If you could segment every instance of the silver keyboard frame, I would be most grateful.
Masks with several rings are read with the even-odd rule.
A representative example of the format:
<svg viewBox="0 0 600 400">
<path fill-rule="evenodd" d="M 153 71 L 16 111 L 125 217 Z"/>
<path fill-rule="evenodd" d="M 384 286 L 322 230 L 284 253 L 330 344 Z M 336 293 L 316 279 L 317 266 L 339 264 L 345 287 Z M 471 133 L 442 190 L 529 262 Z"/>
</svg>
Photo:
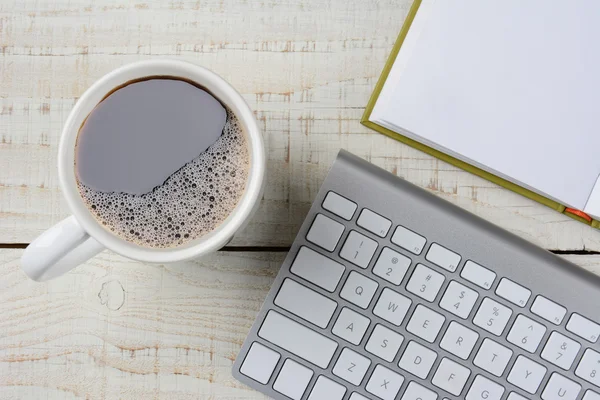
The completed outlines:
<svg viewBox="0 0 600 400">
<path fill-rule="evenodd" d="M 413 381 L 438 393 L 438 399 L 463 399 L 476 376 L 480 374 L 505 387 L 504 400 L 512 390 L 528 398 L 541 398 L 541 392 L 554 371 L 582 385 L 578 399 L 582 398 L 587 389 L 600 390 L 573 373 L 587 347 L 600 351 L 600 341 L 592 344 L 567 331 L 565 326 L 574 311 L 600 324 L 600 277 L 593 274 L 416 186 L 341 149 L 311 207 L 233 366 L 232 375 L 243 383 L 275 399 L 289 399 L 271 388 L 285 360 L 291 358 L 315 372 L 302 399 L 307 399 L 318 376 L 323 375 L 348 388 L 343 400 L 347 400 L 352 392 L 357 392 L 370 399 L 377 399 L 364 388 L 376 365 L 380 364 L 406 377 L 396 399 L 400 399 L 409 382 Z M 338 347 L 327 369 L 322 369 L 260 338 L 258 332 L 269 310 L 273 310 L 338 342 Z M 320 329 L 274 304 L 274 300 L 285 278 L 291 278 L 336 301 L 338 306 L 326 329 Z M 330 293 L 290 272 L 290 268 L 301 246 L 306 246 L 344 265 L 346 269 L 334 293 Z M 239 372 L 240 368 L 250 347 L 255 341 L 278 352 L 281 357 L 268 383 L 263 385 Z M 582 347 L 568 372 L 542 359 L 540 354 L 549 336 L 554 330 L 581 343 Z M 548 327 L 536 353 L 531 354 L 507 341 L 506 336 L 515 319 L 520 313 Z M 471 374 L 460 397 L 456 397 L 432 385 L 430 380 L 444 356 L 471 369 Z M 536 394 L 532 395 L 507 382 L 506 378 L 519 354 L 545 366 L 548 370 Z M 489 297 L 512 309 L 513 313 L 501 337 L 496 336 L 472 324 L 473 317 L 485 297 Z M 513 350 L 513 355 L 502 377 L 498 378 L 474 365 L 473 360 L 484 338 L 489 338 Z M 476 331 L 480 336 L 468 360 L 464 361 L 441 348 L 439 342 L 451 321 L 456 321 Z M 415 308 L 419 303 L 443 315 L 446 320 L 435 343 L 431 344 L 405 330 L 406 325 Z M 419 262 L 444 275 L 446 279 L 434 302 L 430 303 L 404 289 L 407 281 Z M 478 292 L 479 296 L 467 320 L 463 320 L 439 307 L 441 297 L 452 279 Z M 413 262 L 399 287 L 371 273 L 373 266 L 384 246 L 410 257 Z M 399 368 L 399 360 L 410 340 L 437 351 L 438 357 L 426 379 L 421 379 Z M 374 328 L 378 323 L 402 334 L 405 338 L 394 360 L 389 363 L 365 351 L 364 347 Z M 389 288 L 411 299 L 412 304 L 401 326 L 397 327 L 374 315 L 372 310 L 384 288 Z M 380 243 L 367 269 L 362 269 L 341 258 L 339 252 L 351 230 L 355 230 Z M 347 347 L 367 357 L 372 362 L 360 386 L 356 387 L 333 374 L 332 369 L 341 351 Z M 378 281 L 379 286 L 367 310 L 362 309 L 338 296 L 351 270 Z M 334 252 L 329 252 L 307 241 L 306 236 L 318 212 L 343 224 L 345 230 Z M 332 334 L 331 330 L 340 312 L 345 306 L 368 317 L 371 323 L 361 342 L 356 346 Z M 565 307 L 568 311 L 560 326 L 556 326 L 531 313 L 530 308 L 537 295 L 542 295 Z M 496 296 L 494 291 L 503 276 L 533 291 L 526 306 L 521 308 Z M 497 276 L 491 289 L 485 290 L 463 279 L 459 274 L 468 259 L 496 272 Z M 438 243 L 462 256 L 461 262 L 454 274 L 427 261 L 424 257 L 432 243 Z M 425 237 L 427 242 L 421 254 L 417 256 L 392 243 L 390 239 L 397 225 L 402 225 Z M 355 224 L 362 208 L 368 208 L 391 220 L 392 226 L 385 238 L 380 238 Z M 356 202 L 358 206 L 350 222 L 320 207 L 329 190 Z"/>
</svg>

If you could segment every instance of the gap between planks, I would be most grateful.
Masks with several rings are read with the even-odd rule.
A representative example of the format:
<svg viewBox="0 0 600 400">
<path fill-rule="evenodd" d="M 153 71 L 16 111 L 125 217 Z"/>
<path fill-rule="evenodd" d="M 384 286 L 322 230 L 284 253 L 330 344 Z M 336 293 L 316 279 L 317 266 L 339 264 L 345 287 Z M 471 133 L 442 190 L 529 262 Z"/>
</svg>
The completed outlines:
<svg viewBox="0 0 600 400">
<path fill-rule="evenodd" d="M 226 246 L 217 251 L 228 252 L 288 252 L 291 248 L 288 246 L 284 246 L 280 247 L 276 246 Z M 30 243 L 0 243 L 0 249 L 23 249 L 27 247 Z"/>
<path fill-rule="evenodd" d="M 290 249 L 289 245 L 280 247 L 274 246 L 226 246 L 217 251 L 228 252 L 288 252 Z M 600 255 L 600 251 L 576 250 L 560 250 L 548 249 L 548 251 L 558 255 Z M 27 247 L 29 243 L 6 243 L 4 244 L 0 243 L 0 249 L 23 249 Z"/>
</svg>

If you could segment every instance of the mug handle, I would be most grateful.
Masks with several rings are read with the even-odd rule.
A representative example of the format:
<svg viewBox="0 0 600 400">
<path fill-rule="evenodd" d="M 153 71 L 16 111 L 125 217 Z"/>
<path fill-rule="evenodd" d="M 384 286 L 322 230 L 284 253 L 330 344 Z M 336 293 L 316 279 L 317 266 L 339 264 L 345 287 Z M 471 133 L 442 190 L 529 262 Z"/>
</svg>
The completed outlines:
<svg viewBox="0 0 600 400">
<path fill-rule="evenodd" d="M 106 248 L 84 231 L 73 215 L 55 225 L 43 233 L 26 248 L 21 258 L 22 269 L 32 280 L 40 282 L 51 279 L 63 274 L 86 261 Z"/>
</svg>

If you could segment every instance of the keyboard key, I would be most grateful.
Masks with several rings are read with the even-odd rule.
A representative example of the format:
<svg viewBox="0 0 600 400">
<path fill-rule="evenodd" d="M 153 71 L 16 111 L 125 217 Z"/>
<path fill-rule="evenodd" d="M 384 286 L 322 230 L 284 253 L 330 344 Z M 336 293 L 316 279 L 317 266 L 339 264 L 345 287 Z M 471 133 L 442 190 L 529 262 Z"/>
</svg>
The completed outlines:
<svg viewBox="0 0 600 400">
<path fill-rule="evenodd" d="M 284 364 L 273 386 L 273 389 L 295 400 L 300 400 L 313 374 L 311 370 L 290 359 L 287 359 Z"/>
<path fill-rule="evenodd" d="M 321 214 L 318 214 L 315 219 L 306 237 L 308 241 L 331 252 L 333 252 L 344 230 L 344 225 L 332 219 Z"/>
<path fill-rule="evenodd" d="M 364 309 L 367 308 L 377 289 L 378 283 L 354 271 L 351 271 L 346 282 L 340 293 L 340 297 Z"/>
<path fill-rule="evenodd" d="M 461 277 L 474 284 L 484 289 L 490 289 L 497 275 L 492 271 L 470 260 L 465 263 L 461 273 Z"/>
<path fill-rule="evenodd" d="M 575 313 L 573 313 L 566 326 L 567 330 L 588 341 L 595 343 L 600 335 L 600 325 L 599 325 L 580 315 Z"/>
<path fill-rule="evenodd" d="M 367 268 L 378 246 L 377 242 L 355 231 L 351 231 L 346 240 L 340 253 L 341 257 L 362 268 Z"/>
<path fill-rule="evenodd" d="M 438 396 L 435 392 L 424 387 L 415 382 L 410 382 L 407 387 L 401 399 L 402 400 L 436 400 Z"/>
<path fill-rule="evenodd" d="M 354 392 L 355 393 L 352 393 L 349 399 L 350 400 L 371 400 L 358 393 Z"/>
<path fill-rule="evenodd" d="M 500 400 L 505 390 L 505 388 L 498 384 L 478 374 L 475 378 L 466 396 L 465 400 Z"/>
<path fill-rule="evenodd" d="M 358 345 L 362 339 L 371 321 L 366 317 L 348 308 L 343 308 L 338 317 L 332 331 L 333 334 L 344 339 L 353 344 Z"/>
<path fill-rule="evenodd" d="M 436 386 L 456 396 L 459 396 L 463 389 L 471 373 L 469 369 L 447 358 L 443 358 L 431 382 Z"/>
<path fill-rule="evenodd" d="M 373 314 L 374 314 L 391 323 L 397 326 L 400 326 L 408 311 L 412 302 L 410 299 L 386 287 L 382 292 L 380 297 L 376 305 L 373 310 Z"/>
<path fill-rule="evenodd" d="M 590 349 L 587 349 L 584 354 L 577 367 L 575 374 L 579 377 L 600 388 L 600 353 Z"/>
<path fill-rule="evenodd" d="M 508 341 L 525 350 L 533 354 L 537 349 L 546 331 L 546 327 L 522 315 L 518 315 L 507 337 Z"/>
<path fill-rule="evenodd" d="M 507 400 L 530 400 L 525 397 L 520 395 L 515 392 L 512 392 L 508 395 Z"/>
<path fill-rule="evenodd" d="M 449 325 L 440 343 L 440 347 L 447 351 L 464 360 L 468 359 L 479 337 L 478 333 L 456 322 L 452 321 Z"/>
<path fill-rule="evenodd" d="M 392 243 L 393 243 L 417 255 L 421 253 L 426 243 L 426 239 L 425 238 L 410 230 L 401 226 L 398 226 L 395 231 L 391 239 Z"/>
<path fill-rule="evenodd" d="M 591 390 L 587 390 L 582 399 L 583 400 L 600 400 L 600 394 L 597 393 Z"/>
<path fill-rule="evenodd" d="M 325 376 L 319 376 L 307 400 L 342 400 L 346 392 L 346 388 L 338 383 L 333 381 Z"/>
<path fill-rule="evenodd" d="M 401 386 L 404 381 L 404 377 L 380 365 L 377 365 L 374 370 L 366 386 L 366 390 L 381 399 L 386 400 L 394 400 L 401 387 Z"/>
<path fill-rule="evenodd" d="M 565 308 L 549 300 L 542 296 L 537 296 L 534 302 L 531 307 L 531 312 L 556 325 L 560 325 L 567 311 Z"/>
<path fill-rule="evenodd" d="M 376 235 L 381 237 L 385 237 L 389 231 L 392 224 L 391 221 L 372 211 L 367 209 L 363 209 L 357 221 L 357 225 Z"/>
<path fill-rule="evenodd" d="M 473 362 L 477 366 L 494 375 L 500 377 L 504 372 L 512 356 L 513 352 L 508 348 L 503 346 L 488 338 L 485 338 Z"/>
<path fill-rule="evenodd" d="M 469 315 L 478 297 L 478 293 L 471 289 L 453 280 L 448 286 L 444 294 L 440 303 L 440 307 L 456 315 L 461 318 L 466 319 Z"/>
<path fill-rule="evenodd" d="M 411 259 L 386 247 L 382 251 L 373 269 L 373 273 L 378 276 L 398 286 L 402 281 L 411 263 Z"/>
<path fill-rule="evenodd" d="M 435 312 L 424 306 L 418 305 L 413 314 L 406 328 L 410 332 L 429 342 L 433 343 L 437 337 L 445 320 L 444 316 L 436 312 Z"/>
<path fill-rule="evenodd" d="M 334 192 L 330 191 L 325 198 L 322 205 L 323 208 L 333 213 L 346 220 L 351 220 L 357 207 L 357 204 Z"/>
<path fill-rule="evenodd" d="M 330 292 L 334 292 L 345 270 L 343 265 L 328 258 L 307 247 L 302 246 L 299 251 L 298 254 L 291 267 L 291 272 L 296 275 Z"/>
<path fill-rule="evenodd" d="M 421 264 L 418 264 L 415 269 L 407 285 L 406 289 L 410 292 L 430 302 L 434 301 L 445 279 L 443 275 Z"/>
<path fill-rule="evenodd" d="M 425 379 L 429 373 L 437 357 L 437 353 L 413 341 L 410 341 L 399 362 L 398 366 L 403 369 L 422 379 Z"/>
<path fill-rule="evenodd" d="M 520 307 L 524 307 L 528 300 L 531 295 L 531 291 L 505 278 L 503 278 L 500 282 L 496 290 L 496 294 L 501 297 Z"/>
<path fill-rule="evenodd" d="M 474 324 L 497 336 L 500 336 L 504 330 L 512 314 L 512 310 L 489 298 L 485 298 L 482 302 L 473 321 Z"/>
<path fill-rule="evenodd" d="M 283 283 L 274 301 L 276 305 L 314 324 L 319 327 L 326 328 L 337 306 L 336 302 L 288 278 Z"/>
<path fill-rule="evenodd" d="M 447 270 L 451 272 L 455 272 L 461 259 L 460 255 L 434 242 L 430 247 L 426 255 L 426 259 L 434 264 Z"/>
<path fill-rule="evenodd" d="M 365 350 L 389 362 L 392 362 L 396 356 L 404 339 L 403 336 L 389 329 L 382 325 L 378 324 L 374 329 L 365 347 Z"/>
<path fill-rule="evenodd" d="M 369 359 L 347 348 L 344 348 L 341 353 L 333 369 L 333 374 L 355 385 L 360 385 L 371 363 Z"/>
<path fill-rule="evenodd" d="M 259 343 L 254 342 L 251 346 L 246 356 L 240 369 L 241 373 L 255 380 L 260 383 L 267 384 L 280 358 L 280 354 L 270 349 Z"/>
<path fill-rule="evenodd" d="M 581 345 L 575 341 L 557 332 L 552 332 L 541 354 L 542 358 L 563 369 L 568 370 L 570 369 L 581 347 Z"/>
<path fill-rule="evenodd" d="M 513 366 L 507 378 L 507 381 L 531 394 L 535 394 L 541 383 L 547 370 L 545 367 L 525 357 L 520 355 Z"/>
<path fill-rule="evenodd" d="M 427 341 L 433 343 L 438 335 L 445 320 L 444 316 L 436 312 L 435 312 L 424 306 L 418 304 L 406 328 L 410 332 Z"/>
<path fill-rule="evenodd" d="M 290 359 L 287 359 L 284 364 L 273 386 L 274 390 L 287 396 L 292 399 L 297 400 L 301 399 L 306 389 L 313 374 L 313 371 L 306 367 Z"/>
<path fill-rule="evenodd" d="M 296 355 L 301 358 L 322 368 L 326 369 L 338 345 L 336 342 L 282 315 L 274 311 L 269 311 L 258 333 L 258 336 Z"/>
<path fill-rule="evenodd" d="M 576 400 L 578 395 L 581 390 L 581 386 L 573 381 L 557 373 L 553 373 L 550 378 L 541 396 L 543 400 Z"/>
</svg>

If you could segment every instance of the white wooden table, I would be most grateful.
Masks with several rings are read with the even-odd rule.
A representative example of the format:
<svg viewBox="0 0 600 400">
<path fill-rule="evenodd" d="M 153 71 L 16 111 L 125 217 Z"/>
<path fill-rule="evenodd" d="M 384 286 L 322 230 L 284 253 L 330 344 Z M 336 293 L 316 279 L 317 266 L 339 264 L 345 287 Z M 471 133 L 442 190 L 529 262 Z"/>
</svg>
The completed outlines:
<svg viewBox="0 0 600 400">
<path fill-rule="evenodd" d="M 99 0 L 10 0 L 0 2 L 0 398 L 204 398 L 255 399 L 265 398 L 233 380 L 229 369 L 295 234 L 339 148 L 346 149 L 402 177 L 541 246 L 558 252 L 577 264 L 600 273 L 600 233 L 547 208 L 362 127 L 358 122 L 412 0 L 175 0 L 171 1 Z M 143 265 L 106 252 L 65 276 L 45 284 L 31 283 L 20 270 L 19 259 L 23 247 L 40 233 L 69 214 L 57 182 L 56 155 L 61 126 L 78 97 L 94 81 L 112 69 L 134 60 L 168 57 L 196 62 L 217 72 L 236 87 L 254 109 L 268 145 L 268 181 L 261 208 L 248 228 L 225 251 L 195 262 L 167 265 Z"/>
</svg>

